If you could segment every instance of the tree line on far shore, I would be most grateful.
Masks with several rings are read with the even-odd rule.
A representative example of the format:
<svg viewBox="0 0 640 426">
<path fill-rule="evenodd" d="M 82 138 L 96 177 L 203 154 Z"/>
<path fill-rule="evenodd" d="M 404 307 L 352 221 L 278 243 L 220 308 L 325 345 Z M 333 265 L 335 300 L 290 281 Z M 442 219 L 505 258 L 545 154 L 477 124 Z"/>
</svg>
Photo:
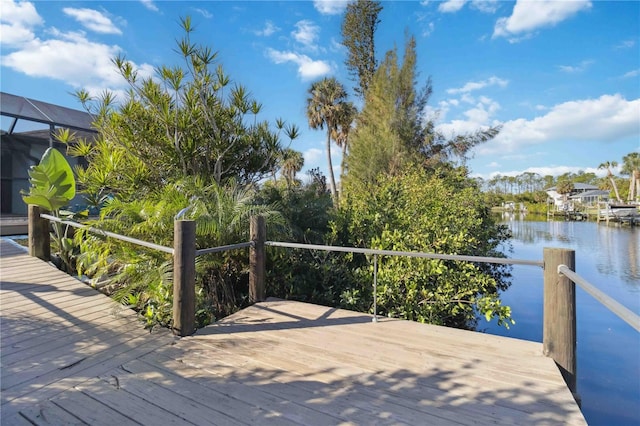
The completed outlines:
<svg viewBox="0 0 640 426">
<path fill-rule="evenodd" d="M 600 164 L 598 168 L 606 171 L 606 177 L 599 176 L 592 172 L 579 171 L 576 173 L 568 172 L 558 176 L 547 175 L 543 176 L 532 172 L 525 172 L 515 176 L 495 175 L 489 179 L 475 178 L 482 188 L 489 203 L 494 206 L 499 206 L 502 202 L 509 201 L 536 203 L 545 203 L 548 197 L 545 191 L 553 187 L 570 192 L 573 188 L 575 183 L 581 183 L 593 185 L 602 190 L 609 191 L 611 200 L 619 202 L 640 200 L 640 152 L 631 152 L 623 157 L 621 162 L 607 161 Z M 615 175 L 612 169 L 616 169 L 619 165 L 619 176 Z"/>
</svg>

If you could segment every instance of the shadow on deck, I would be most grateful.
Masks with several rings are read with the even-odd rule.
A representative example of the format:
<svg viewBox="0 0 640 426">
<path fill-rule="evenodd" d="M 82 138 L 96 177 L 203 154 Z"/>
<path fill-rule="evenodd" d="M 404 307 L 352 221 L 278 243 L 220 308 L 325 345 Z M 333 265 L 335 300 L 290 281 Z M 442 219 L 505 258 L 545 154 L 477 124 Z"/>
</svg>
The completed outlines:
<svg viewBox="0 0 640 426">
<path fill-rule="evenodd" d="M 271 300 L 251 306 L 186 338 L 176 339 L 167 332 L 148 333 L 129 310 L 114 311 L 114 304 L 104 296 L 38 260 L 6 249 L 3 241 L 1 289 L 2 424 L 170 424 L 293 424 L 316 425 L 351 424 L 432 424 L 436 425 L 485 424 L 586 424 L 552 359 L 542 356 L 541 344 L 484 334 L 388 319 L 372 324 L 370 315 L 291 301 Z"/>
</svg>

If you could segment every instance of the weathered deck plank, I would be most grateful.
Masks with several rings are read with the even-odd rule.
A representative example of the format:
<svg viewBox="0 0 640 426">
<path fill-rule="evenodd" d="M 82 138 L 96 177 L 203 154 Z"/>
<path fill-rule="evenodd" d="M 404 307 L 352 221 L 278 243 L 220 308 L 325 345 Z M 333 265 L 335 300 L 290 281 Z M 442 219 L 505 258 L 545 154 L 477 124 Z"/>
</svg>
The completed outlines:
<svg viewBox="0 0 640 426">
<path fill-rule="evenodd" d="M 188 374 L 185 370 L 190 368 L 194 371 L 204 370 L 208 373 L 207 378 L 196 378 L 207 382 L 209 376 L 219 376 L 225 390 L 229 381 L 243 382 L 243 386 L 250 384 L 273 397 L 330 415 L 339 416 L 341 422 L 351 421 L 360 424 L 379 424 L 387 421 L 404 424 L 425 424 L 452 425 L 485 423 L 511 425 L 510 421 L 504 422 L 494 414 L 487 416 L 485 411 L 479 411 L 462 406 L 453 411 L 440 409 L 435 410 L 430 407 L 442 408 L 443 404 L 428 400 L 429 393 L 421 393 L 420 398 L 428 403 L 422 404 L 407 398 L 405 394 L 398 396 L 396 392 L 387 390 L 383 396 L 376 390 L 365 388 L 372 383 L 369 377 L 361 373 L 354 373 L 361 378 L 348 377 L 345 382 L 341 376 L 333 376 L 329 373 L 307 375 L 273 367 L 258 363 L 253 364 L 247 359 L 242 358 L 243 368 L 238 368 L 237 362 L 233 365 L 225 365 L 223 361 L 211 360 L 205 357 L 196 356 L 177 362 L 164 361 L 161 365 L 179 372 L 183 375 Z M 229 354 L 218 359 L 230 359 Z M 465 413 L 466 419 L 459 413 Z M 361 387 L 356 391 L 352 390 L 357 387 Z M 381 418 L 380 413 L 386 413 Z M 330 424 L 325 422 L 317 424 Z"/>
<path fill-rule="evenodd" d="M 103 424 L 120 425 L 126 425 L 132 423 L 132 419 L 105 404 L 99 399 L 95 399 L 83 392 L 74 390 L 65 392 L 51 399 L 50 402 L 68 412 L 72 412 L 74 416 L 83 422 L 89 425 Z"/>
<path fill-rule="evenodd" d="M 466 406 L 496 413 L 498 418 L 510 419 L 510 423 L 536 422 L 538 418 L 554 423 L 572 424 L 571 410 L 555 412 L 560 399 L 569 407 L 575 405 L 552 361 L 541 356 L 533 358 L 557 378 L 549 383 L 538 383 L 537 378 L 545 370 L 531 369 L 531 375 L 523 377 L 497 365 L 493 368 L 485 368 L 484 363 L 492 362 L 490 353 L 481 358 L 476 356 L 455 361 L 455 352 L 450 352 L 451 357 L 430 355 L 428 346 L 438 347 L 437 340 L 427 345 L 411 344 L 368 347 L 367 343 L 374 334 L 384 333 L 385 324 L 400 323 L 410 328 L 428 326 L 400 321 L 383 321 L 377 324 L 365 323 L 357 319 L 355 324 L 344 324 L 340 319 L 332 339 L 316 331 L 323 328 L 311 325 L 306 328 L 284 323 L 282 330 L 263 331 L 262 323 L 272 328 L 274 323 L 265 321 L 258 311 L 264 311 L 265 304 L 246 309 L 217 327 L 226 331 L 218 333 L 214 326 L 200 331 L 203 335 L 193 337 L 188 350 L 189 356 L 183 361 L 206 368 L 219 360 L 231 359 L 252 369 L 268 369 L 280 377 L 307 378 L 330 385 L 338 383 L 356 387 L 359 393 L 370 393 L 372 398 L 389 398 L 390 393 L 405 401 L 410 400 L 417 404 L 425 403 L 430 396 L 450 407 Z M 342 341 L 339 335 L 351 327 L 360 328 L 359 332 Z M 272 302 L 267 308 L 287 310 L 291 302 Z M 422 355 L 412 360 L 406 347 L 422 348 Z M 583 421 L 577 407 L 574 411 L 576 424 Z M 377 353 L 384 353 L 398 360 L 385 361 Z M 443 407 L 431 414 L 444 416 Z M 473 424 L 476 419 L 467 416 L 467 421 Z M 463 351 L 463 341 L 456 348 Z M 525 364 L 529 361 L 521 357 L 520 362 Z M 404 336 L 412 335 L 405 330 Z M 325 328 L 334 327 L 326 323 Z M 459 416 L 458 421 L 466 417 Z"/>
<path fill-rule="evenodd" d="M 87 424 L 69 412 L 49 401 L 35 403 L 31 406 L 25 407 L 22 411 L 6 421 L 4 419 L 2 424 L 13 425 L 16 420 L 21 419 L 27 420 L 27 424 L 39 426 L 58 426 L 62 425 L 69 426 L 88 426 L 88 422 Z"/>
<path fill-rule="evenodd" d="M 372 324 L 370 315 L 296 302 L 275 300 L 256 304 L 186 338 L 176 339 L 167 330 L 150 334 L 126 308 L 115 315 L 114 302 L 89 287 L 2 241 L 0 265 L 0 295 L 1 424 L 62 424 L 190 424 L 241 425 L 246 424 L 303 425 L 354 424 L 427 424 L 450 425 L 496 424 L 555 424 L 584 425 L 584 419 L 552 360 L 541 355 L 541 344 L 477 333 L 388 319 Z"/>
<path fill-rule="evenodd" d="M 2 255 L 0 259 L 0 292 L 1 318 L 0 359 L 2 366 L 1 389 L 2 418 L 7 419 L 20 410 L 33 422 L 46 424 L 47 420 L 38 417 L 40 410 L 48 419 L 62 414 L 60 407 L 46 403 L 48 399 L 121 364 L 174 341 L 169 332 L 165 331 L 159 335 L 150 335 L 136 319 L 133 311 L 125 310 L 113 315 L 117 306 L 112 300 L 42 261 L 27 256 L 24 252 L 3 240 L 0 248 Z M 39 403 L 42 407 L 33 412 L 33 407 Z"/>
</svg>

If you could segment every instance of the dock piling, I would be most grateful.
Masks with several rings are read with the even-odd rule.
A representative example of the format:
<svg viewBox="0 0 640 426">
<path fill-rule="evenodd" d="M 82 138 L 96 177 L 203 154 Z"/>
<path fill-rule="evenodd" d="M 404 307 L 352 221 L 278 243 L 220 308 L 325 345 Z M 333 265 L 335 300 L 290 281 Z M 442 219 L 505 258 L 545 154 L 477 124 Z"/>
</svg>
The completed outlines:
<svg viewBox="0 0 640 426">
<path fill-rule="evenodd" d="M 191 220 L 176 220 L 174 223 L 174 265 L 173 278 L 174 282 L 173 291 L 173 329 L 174 333 L 180 336 L 187 336 L 195 333 L 195 269 L 196 247 L 196 222 Z"/>
<path fill-rule="evenodd" d="M 556 248 L 544 248 L 543 252 L 544 270 L 544 302 L 543 325 L 543 351 L 544 355 L 552 358 L 558 366 L 567 385 L 577 402 L 579 399 L 576 380 L 577 372 L 576 347 L 576 309 L 575 284 L 568 278 L 558 272 L 558 265 L 566 265 L 570 270 L 575 271 L 575 250 Z"/>
<path fill-rule="evenodd" d="M 266 230 L 266 224 L 264 216 L 252 216 L 250 220 L 250 238 L 252 244 L 250 248 L 249 259 L 250 266 L 249 281 L 249 299 L 251 303 L 261 302 L 265 300 L 265 252 Z"/>
<path fill-rule="evenodd" d="M 44 211 L 38 206 L 29 204 L 28 209 L 28 251 L 30 256 L 46 261 L 50 261 L 50 225 L 48 220 L 40 217 L 40 214 Z"/>
</svg>

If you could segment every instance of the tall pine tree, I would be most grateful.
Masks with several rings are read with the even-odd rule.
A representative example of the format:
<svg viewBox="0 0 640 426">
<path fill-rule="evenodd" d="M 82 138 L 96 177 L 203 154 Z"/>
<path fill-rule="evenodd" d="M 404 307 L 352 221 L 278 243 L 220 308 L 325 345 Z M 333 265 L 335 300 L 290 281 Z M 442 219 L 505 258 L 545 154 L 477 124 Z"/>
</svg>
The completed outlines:
<svg viewBox="0 0 640 426">
<path fill-rule="evenodd" d="M 402 65 L 398 65 L 398 55 L 396 49 L 389 51 L 375 73 L 365 99 L 364 107 L 357 120 L 356 128 L 351 139 L 350 150 L 347 160 L 347 180 L 368 183 L 375 183 L 376 176 L 382 173 L 392 173 L 397 170 L 417 153 L 423 138 L 423 127 L 420 120 L 419 113 L 426 100 L 416 94 L 414 87 L 415 83 L 415 40 L 411 37 L 407 42 Z"/>
<path fill-rule="evenodd" d="M 382 9 L 380 2 L 368 0 L 357 0 L 347 5 L 341 29 L 343 39 L 342 44 L 348 49 L 348 56 L 345 62 L 347 68 L 358 84 L 354 88 L 355 92 L 363 98 L 373 78 L 376 68 L 374 35 L 379 22 L 378 15 Z"/>
<path fill-rule="evenodd" d="M 401 64 L 396 49 L 389 51 L 375 73 L 366 95 L 363 109 L 357 119 L 357 124 L 350 141 L 350 150 L 347 159 L 347 171 L 345 182 L 360 182 L 366 185 L 375 184 L 377 176 L 381 174 L 395 174 L 410 162 L 416 162 L 430 169 L 455 157 L 464 160 L 473 147 L 496 136 L 501 128 L 493 127 L 481 129 L 473 133 L 447 136 L 436 131 L 434 122 L 425 116 L 424 110 L 432 92 L 431 80 L 428 78 L 421 90 L 417 90 L 417 70 L 416 42 L 414 36 L 409 36 L 406 41 Z"/>
</svg>

